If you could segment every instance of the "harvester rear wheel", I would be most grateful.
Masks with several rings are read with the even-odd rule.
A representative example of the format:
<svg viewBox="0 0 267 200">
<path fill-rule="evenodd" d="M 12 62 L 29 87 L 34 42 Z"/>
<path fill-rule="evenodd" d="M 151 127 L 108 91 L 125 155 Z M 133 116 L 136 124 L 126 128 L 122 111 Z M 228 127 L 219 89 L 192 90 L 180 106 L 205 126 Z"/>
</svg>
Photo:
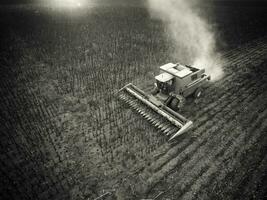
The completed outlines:
<svg viewBox="0 0 267 200">
<path fill-rule="evenodd" d="M 203 89 L 200 87 L 199 89 L 198 87 L 194 93 L 194 97 L 196 98 L 200 98 L 201 97 L 203 93 Z"/>
</svg>

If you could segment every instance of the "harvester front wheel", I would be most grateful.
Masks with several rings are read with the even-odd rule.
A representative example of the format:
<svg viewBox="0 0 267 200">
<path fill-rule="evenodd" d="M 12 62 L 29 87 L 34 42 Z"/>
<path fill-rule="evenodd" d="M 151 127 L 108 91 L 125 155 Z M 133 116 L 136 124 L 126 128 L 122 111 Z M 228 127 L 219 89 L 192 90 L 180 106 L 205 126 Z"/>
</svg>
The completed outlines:
<svg viewBox="0 0 267 200">
<path fill-rule="evenodd" d="M 194 97 L 196 98 L 200 98 L 201 97 L 203 93 L 203 89 L 200 87 L 199 89 L 198 87 L 194 93 Z"/>
<path fill-rule="evenodd" d="M 178 111 L 179 110 L 179 106 L 180 102 L 179 99 L 175 98 L 173 98 L 170 104 L 170 108 L 175 111 Z"/>
</svg>

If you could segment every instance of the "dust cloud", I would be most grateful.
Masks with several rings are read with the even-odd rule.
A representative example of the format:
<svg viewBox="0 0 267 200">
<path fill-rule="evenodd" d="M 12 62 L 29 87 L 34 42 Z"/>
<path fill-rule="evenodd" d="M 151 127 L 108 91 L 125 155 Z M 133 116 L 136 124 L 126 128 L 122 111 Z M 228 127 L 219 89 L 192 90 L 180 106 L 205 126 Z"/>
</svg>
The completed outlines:
<svg viewBox="0 0 267 200">
<path fill-rule="evenodd" d="M 71 8 L 78 8 L 87 6 L 91 1 L 81 0 L 40 0 L 36 1 L 38 2 L 42 5 L 50 6 L 54 8 L 64 8 L 62 9 Z"/>
<path fill-rule="evenodd" d="M 175 48 L 174 56 L 177 61 L 183 64 L 187 64 L 192 65 L 198 68 L 205 68 L 207 73 L 207 74 L 211 75 L 211 80 L 217 80 L 223 77 L 223 72 L 222 68 L 223 62 L 219 52 L 216 49 L 215 33 L 209 25 L 204 18 L 199 15 L 196 9 L 196 5 L 194 0 L 147 0 L 147 6 L 152 17 L 162 20 L 167 26 L 166 36 L 171 38 L 174 44 Z"/>
</svg>

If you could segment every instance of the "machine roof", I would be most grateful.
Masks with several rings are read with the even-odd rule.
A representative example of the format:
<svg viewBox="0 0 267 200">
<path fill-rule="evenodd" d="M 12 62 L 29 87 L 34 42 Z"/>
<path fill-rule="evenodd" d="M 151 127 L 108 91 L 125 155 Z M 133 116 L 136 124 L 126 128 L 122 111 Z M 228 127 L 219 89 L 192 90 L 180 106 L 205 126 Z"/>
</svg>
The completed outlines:
<svg viewBox="0 0 267 200">
<path fill-rule="evenodd" d="M 164 72 L 165 73 L 159 74 L 159 75 L 155 77 L 155 79 L 161 82 L 165 82 L 171 80 L 173 77 L 174 79 L 174 76 L 168 73 Z"/>
<path fill-rule="evenodd" d="M 171 74 L 180 78 L 182 78 L 192 73 L 192 71 L 188 68 L 185 66 L 178 63 L 179 64 L 167 63 L 169 64 L 165 64 L 159 68 L 166 72 Z"/>
</svg>

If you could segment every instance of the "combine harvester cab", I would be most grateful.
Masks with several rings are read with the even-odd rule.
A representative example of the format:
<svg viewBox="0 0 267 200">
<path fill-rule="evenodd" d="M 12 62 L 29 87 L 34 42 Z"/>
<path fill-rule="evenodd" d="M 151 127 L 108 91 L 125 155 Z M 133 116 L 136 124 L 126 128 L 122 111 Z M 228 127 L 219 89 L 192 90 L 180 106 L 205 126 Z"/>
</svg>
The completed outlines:
<svg viewBox="0 0 267 200">
<path fill-rule="evenodd" d="M 204 75 L 205 70 L 182 65 L 169 63 L 160 67 L 162 73 L 155 77 L 156 81 L 154 91 L 150 94 L 148 94 L 131 83 L 128 84 L 119 90 L 119 98 L 125 102 L 150 122 L 165 133 L 169 138 L 171 140 L 189 130 L 192 126 L 193 122 L 187 119 L 177 112 L 181 106 L 184 98 L 192 94 L 199 98 L 202 92 L 201 85 L 211 78 L 205 74 Z"/>
</svg>

